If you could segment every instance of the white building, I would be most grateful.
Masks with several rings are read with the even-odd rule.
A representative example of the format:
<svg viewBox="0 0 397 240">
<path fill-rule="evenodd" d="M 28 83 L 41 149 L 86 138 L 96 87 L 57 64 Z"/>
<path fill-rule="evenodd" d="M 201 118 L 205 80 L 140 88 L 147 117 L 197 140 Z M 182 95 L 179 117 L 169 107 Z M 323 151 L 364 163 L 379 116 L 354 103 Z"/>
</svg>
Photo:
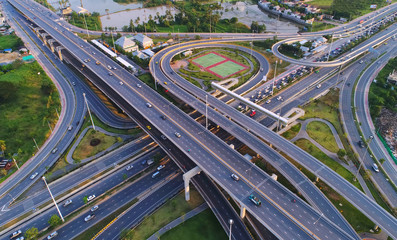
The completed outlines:
<svg viewBox="0 0 397 240">
<path fill-rule="evenodd" d="M 120 38 L 114 43 L 117 45 L 123 48 L 124 51 L 129 52 L 133 52 L 138 50 L 138 46 L 136 44 L 133 40 L 134 38 L 132 37 L 124 36 Z"/>
<path fill-rule="evenodd" d="M 150 58 L 154 56 L 156 54 L 154 52 L 149 49 L 144 49 L 146 50 L 142 50 L 142 52 L 150 57 Z"/>
<path fill-rule="evenodd" d="M 140 51 L 136 51 L 131 54 L 134 56 L 136 56 L 141 59 L 148 59 L 149 57 L 147 55 Z"/>
<path fill-rule="evenodd" d="M 146 49 L 146 48 L 150 48 L 153 44 L 153 40 L 145 35 L 144 35 L 141 33 L 138 34 L 134 36 L 134 37 L 136 41 L 137 41 L 140 46 Z"/>
</svg>

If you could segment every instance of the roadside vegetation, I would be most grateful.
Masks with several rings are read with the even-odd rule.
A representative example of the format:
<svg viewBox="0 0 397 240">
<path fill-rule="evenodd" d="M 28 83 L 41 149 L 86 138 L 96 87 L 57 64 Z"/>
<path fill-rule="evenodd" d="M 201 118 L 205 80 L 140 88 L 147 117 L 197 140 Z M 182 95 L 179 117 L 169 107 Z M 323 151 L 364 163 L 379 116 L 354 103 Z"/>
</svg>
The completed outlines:
<svg viewBox="0 0 397 240">
<path fill-rule="evenodd" d="M 145 217 L 142 223 L 135 228 L 129 231 L 122 231 L 121 238 L 126 240 L 139 239 L 146 239 L 158 231 L 158 230 L 177 218 L 182 216 L 205 202 L 200 195 L 195 189 L 191 189 L 191 198 L 189 202 L 185 201 L 184 192 L 179 193 L 177 196 L 168 201 L 161 207 L 149 216 Z"/>
<path fill-rule="evenodd" d="M 46 74 L 37 62 L 29 63 L 24 63 L 20 61 L 16 61 L 9 65 L 0 66 L 0 117 L 2 120 L 0 131 L 0 140 L 4 141 L 2 147 L 6 158 L 13 156 L 20 166 L 33 156 L 37 150 L 34 139 L 40 147 L 48 137 L 50 133 L 50 128 L 54 127 L 58 119 L 56 111 L 60 112 L 61 106 L 57 90 L 51 80 Z M 0 182 L 3 181 L 16 170 L 16 166 L 7 171 L 1 171 Z"/>
<path fill-rule="evenodd" d="M 348 1 L 344 0 L 333 0 L 331 7 L 328 11 L 338 19 L 341 17 L 343 17 L 349 20 L 356 18 L 363 15 L 371 12 L 370 5 L 375 4 L 377 5 L 377 9 L 381 8 L 382 7 L 387 5 L 386 1 L 382 0 L 352 0 Z"/>
<path fill-rule="evenodd" d="M 94 12 L 91 14 L 84 14 L 79 14 L 74 11 L 73 11 L 71 15 L 71 19 L 68 22 L 74 25 L 83 29 L 86 29 L 86 23 L 89 30 L 95 30 L 95 31 L 103 29 L 102 28 L 102 27 L 100 19 L 100 15 L 98 12 Z M 85 20 L 84 22 L 84 18 L 85 16 Z"/>
<path fill-rule="evenodd" d="M 73 153 L 73 159 L 77 161 L 80 161 L 89 157 L 93 156 L 98 153 L 104 151 L 110 147 L 118 141 L 116 137 L 107 135 L 106 134 L 99 131 L 96 131 L 92 129 L 89 129 L 84 136 Z"/>
<path fill-rule="evenodd" d="M 14 51 L 25 45 L 24 44 L 23 41 L 17 36 L 13 33 L 13 34 L 1 36 L 0 39 L 0 49 L 2 49 L 2 50 L 11 48 Z"/>
<path fill-rule="evenodd" d="M 370 112 L 372 119 L 375 120 L 379 115 L 382 108 L 386 108 L 394 112 L 397 112 L 397 95 L 396 86 L 387 82 L 387 78 L 390 73 L 396 70 L 397 62 L 397 56 L 396 58 L 390 59 L 383 69 L 379 72 L 376 78 L 376 82 L 374 81 L 370 86 L 369 94 L 368 96 L 369 100 Z"/>
<path fill-rule="evenodd" d="M 175 240 L 179 239 L 200 240 L 204 239 L 209 240 L 224 240 L 228 239 L 226 234 L 219 223 L 217 219 L 210 209 L 207 209 L 178 226 L 170 230 L 161 236 L 161 240 Z"/>
<path fill-rule="evenodd" d="M 282 136 L 289 140 L 293 139 L 299 132 L 301 129 L 301 123 L 299 123 L 293 126 L 287 131 L 282 134 Z"/>
<path fill-rule="evenodd" d="M 47 0 L 34 0 L 39 3 L 45 7 L 49 9 L 50 9 L 50 10 L 55 12 L 56 10 L 53 6 L 49 4 Z"/>
<path fill-rule="evenodd" d="M 332 152 L 337 153 L 339 149 L 334 136 L 331 130 L 328 126 L 328 125 L 322 122 L 317 121 L 313 121 L 308 124 L 306 128 L 306 131 L 310 137 L 321 145 L 328 150 Z"/>
<path fill-rule="evenodd" d="M 355 186 L 359 189 L 362 190 L 362 189 L 358 181 L 354 181 L 354 174 L 349 171 L 344 167 L 336 161 L 327 155 L 318 148 L 308 140 L 306 139 L 300 139 L 295 142 L 295 144 L 326 165 L 337 173 Z"/>
</svg>

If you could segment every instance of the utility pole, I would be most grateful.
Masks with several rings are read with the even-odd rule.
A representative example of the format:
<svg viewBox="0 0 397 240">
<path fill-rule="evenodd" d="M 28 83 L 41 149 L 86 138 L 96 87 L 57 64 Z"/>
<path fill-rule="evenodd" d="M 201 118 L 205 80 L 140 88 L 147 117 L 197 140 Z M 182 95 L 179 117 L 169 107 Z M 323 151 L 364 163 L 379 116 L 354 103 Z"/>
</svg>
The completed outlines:
<svg viewBox="0 0 397 240">
<path fill-rule="evenodd" d="M 357 179 L 357 176 L 363 163 L 365 159 L 365 155 L 366 157 L 365 153 L 369 152 L 368 151 L 369 146 L 371 142 L 374 137 L 372 134 L 371 137 L 370 135 L 367 143 L 367 147 L 364 153 L 364 156 L 362 161 L 360 161 L 360 164 L 357 171 L 355 175 L 354 181 L 358 180 Z M 365 142 L 365 139 L 364 140 Z"/>
<path fill-rule="evenodd" d="M 12 157 L 12 158 L 14 162 L 17 167 L 18 171 L 20 169 L 14 157 Z"/>
<path fill-rule="evenodd" d="M 37 149 L 39 150 L 39 148 L 35 139 L 34 137 L 33 140 Z"/>
<path fill-rule="evenodd" d="M 91 121 L 92 122 L 93 130 L 96 130 L 95 127 L 92 117 L 89 107 L 86 97 L 85 93 L 83 93 L 84 99 L 88 110 Z"/>
<path fill-rule="evenodd" d="M 111 34 L 113 45 L 114 52 L 116 53 L 116 51 L 115 46 L 113 34 L 111 29 Z"/>
<path fill-rule="evenodd" d="M 276 60 L 275 68 L 273 81 L 272 86 L 272 91 L 271 96 L 273 96 L 274 91 L 274 87 L 276 75 L 276 73 L 278 61 Z"/>
<path fill-rule="evenodd" d="M 327 63 L 329 61 L 330 53 L 332 49 L 333 38 L 334 32 L 333 32 L 331 36 L 331 41 L 329 50 L 327 58 Z"/>
<path fill-rule="evenodd" d="M 230 223 L 229 232 L 229 240 L 231 240 L 232 232 L 232 226 L 234 222 L 233 219 L 229 219 L 229 225 Z"/>
<path fill-rule="evenodd" d="M 205 103 L 206 107 L 206 110 L 205 108 L 206 114 L 205 113 L 206 116 L 206 128 L 208 131 L 208 96 L 206 93 L 206 105 Z"/>
<path fill-rule="evenodd" d="M 66 222 L 65 221 L 56 202 L 52 194 L 46 181 L 45 176 L 42 177 L 42 178 L 49 192 L 52 199 L 59 214 L 62 220 L 62 222 Z"/>
<path fill-rule="evenodd" d="M 47 122 L 49 127 L 51 131 L 52 134 L 53 130 L 47 118 Z"/>
</svg>

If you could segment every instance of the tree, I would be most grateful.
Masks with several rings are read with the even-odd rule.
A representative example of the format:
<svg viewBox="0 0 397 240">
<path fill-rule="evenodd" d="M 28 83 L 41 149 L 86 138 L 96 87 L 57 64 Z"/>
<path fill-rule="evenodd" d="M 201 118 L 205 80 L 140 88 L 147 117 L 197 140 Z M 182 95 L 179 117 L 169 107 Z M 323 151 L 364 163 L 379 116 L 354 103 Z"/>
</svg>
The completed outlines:
<svg viewBox="0 0 397 240">
<path fill-rule="evenodd" d="M 0 148 L 2 152 L 3 157 L 5 157 L 6 145 L 5 141 L 4 140 L 0 140 Z"/>
<path fill-rule="evenodd" d="M 6 176 L 7 174 L 7 169 L 6 171 L 3 167 L 1 170 L 0 168 L 0 176 Z"/>
<path fill-rule="evenodd" d="M 232 24 L 236 24 L 238 22 L 238 18 L 236 17 L 232 17 L 230 20 L 231 25 Z"/>
<path fill-rule="evenodd" d="M 338 157 L 342 159 L 343 158 L 345 157 L 346 153 L 347 152 L 343 149 L 339 149 L 337 153 Z"/>
<path fill-rule="evenodd" d="M 52 228 L 54 228 L 62 223 L 62 221 L 58 215 L 54 214 L 55 215 L 52 215 L 48 222 Z"/>
<path fill-rule="evenodd" d="M 17 88 L 14 83 L 6 81 L 5 81 L 0 84 L 0 104 L 3 103 L 4 103 L 8 100 L 13 98 L 15 95 L 16 90 L 17 92 Z"/>
<path fill-rule="evenodd" d="M 34 227 L 31 228 L 26 231 L 24 236 L 26 240 L 36 240 L 38 237 L 38 233 L 39 235 L 38 229 Z"/>
</svg>

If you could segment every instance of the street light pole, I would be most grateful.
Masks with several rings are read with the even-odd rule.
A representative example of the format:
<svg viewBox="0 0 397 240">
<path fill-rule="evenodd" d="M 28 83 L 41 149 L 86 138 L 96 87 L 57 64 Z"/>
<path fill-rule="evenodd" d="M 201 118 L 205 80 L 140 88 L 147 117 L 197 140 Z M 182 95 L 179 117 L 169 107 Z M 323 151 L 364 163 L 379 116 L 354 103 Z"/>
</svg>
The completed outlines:
<svg viewBox="0 0 397 240">
<path fill-rule="evenodd" d="M 65 221 L 56 202 L 46 181 L 45 176 L 42 177 L 42 178 L 49 192 L 52 199 L 59 214 L 63 222 L 65 222 Z"/>
<path fill-rule="evenodd" d="M 88 110 L 91 121 L 92 122 L 93 130 L 96 130 L 95 127 L 92 117 L 89 107 L 86 97 L 85 93 L 83 93 L 84 99 Z"/>
<path fill-rule="evenodd" d="M 271 96 L 273 96 L 274 91 L 274 87 L 276 75 L 276 73 L 278 61 L 276 60 L 275 68 L 273 81 L 272 86 L 272 91 Z"/>
<path fill-rule="evenodd" d="M 370 137 L 369 135 L 369 141 L 368 139 L 367 147 L 364 153 L 364 156 L 362 161 L 360 161 L 360 164 L 357 171 L 355 175 L 354 181 L 358 180 L 357 179 L 357 176 L 363 163 L 365 159 L 365 153 L 369 152 L 368 151 L 369 145 L 372 140 L 374 137 L 372 134 Z"/>
<path fill-rule="evenodd" d="M 323 215 L 323 213 L 321 213 L 321 215 L 319 217 L 313 224 L 316 224 L 320 219 Z"/>
<path fill-rule="evenodd" d="M 18 171 L 20 169 L 14 157 L 12 157 L 12 158 L 14 162 L 17 167 Z"/>
<path fill-rule="evenodd" d="M 229 219 L 229 225 L 230 223 L 229 232 L 229 240 L 231 240 L 232 232 L 231 233 L 232 229 L 232 224 L 234 223 L 233 219 Z"/>
<path fill-rule="evenodd" d="M 89 34 L 88 28 L 85 16 L 84 12 L 83 11 L 83 16 L 86 28 L 88 39 L 90 37 Z"/>
<path fill-rule="evenodd" d="M 331 36 L 331 40 L 330 47 L 327 58 L 327 63 L 329 61 L 330 53 L 332 49 L 333 39 L 334 31 Z"/>
<path fill-rule="evenodd" d="M 206 128 L 208 131 L 208 95 L 206 95 L 206 102 L 205 106 L 206 104 L 206 110 L 205 108 L 206 114 Z"/>
</svg>

